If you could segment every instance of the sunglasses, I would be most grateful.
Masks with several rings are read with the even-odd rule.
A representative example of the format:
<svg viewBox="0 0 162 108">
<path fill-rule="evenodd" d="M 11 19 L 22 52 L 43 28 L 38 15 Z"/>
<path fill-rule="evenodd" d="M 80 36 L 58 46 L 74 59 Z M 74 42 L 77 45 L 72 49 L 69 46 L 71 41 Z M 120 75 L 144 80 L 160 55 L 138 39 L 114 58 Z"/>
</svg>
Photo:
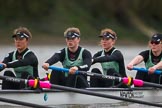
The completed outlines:
<svg viewBox="0 0 162 108">
<path fill-rule="evenodd" d="M 157 45 L 162 43 L 159 41 L 152 41 L 149 43 Z"/>
</svg>

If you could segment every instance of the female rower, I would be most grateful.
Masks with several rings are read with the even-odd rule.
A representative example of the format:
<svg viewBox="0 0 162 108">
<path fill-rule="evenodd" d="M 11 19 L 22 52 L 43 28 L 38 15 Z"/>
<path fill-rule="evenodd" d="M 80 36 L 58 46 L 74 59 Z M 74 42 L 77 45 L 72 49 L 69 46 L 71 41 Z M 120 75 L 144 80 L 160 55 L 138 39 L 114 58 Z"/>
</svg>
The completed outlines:
<svg viewBox="0 0 162 108">
<path fill-rule="evenodd" d="M 0 64 L 4 66 L 3 67 L 0 71 L 1 71 L 6 68 L 13 68 L 14 71 L 9 70 L 5 70 L 4 72 L 4 76 L 7 76 L 20 78 L 27 79 L 35 77 L 36 79 L 38 76 L 38 60 L 35 54 L 30 50 L 29 50 L 28 46 L 29 42 L 32 37 L 32 36 L 29 30 L 25 27 L 18 27 L 20 28 L 16 28 L 13 32 L 12 38 L 14 39 L 14 43 L 15 43 L 16 50 L 11 52 L 7 54 L 3 61 Z M 21 83 L 16 83 L 5 80 L 3 80 L 2 83 L 2 89 L 20 89 L 25 88 L 25 86 L 20 84 Z"/>
</svg>

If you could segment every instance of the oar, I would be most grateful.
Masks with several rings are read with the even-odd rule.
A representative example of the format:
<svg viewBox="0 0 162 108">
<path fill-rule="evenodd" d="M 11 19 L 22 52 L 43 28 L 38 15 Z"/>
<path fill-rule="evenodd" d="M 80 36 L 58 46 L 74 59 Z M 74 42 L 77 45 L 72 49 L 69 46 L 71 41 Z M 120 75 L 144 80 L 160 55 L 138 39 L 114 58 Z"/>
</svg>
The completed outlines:
<svg viewBox="0 0 162 108">
<path fill-rule="evenodd" d="M 133 68 L 132 70 L 136 70 L 142 72 L 146 72 L 147 74 L 148 70 L 149 69 L 144 68 L 134 67 Z M 160 73 L 161 75 L 162 71 L 158 70 L 157 69 L 154 73 L 159 75 Z"/>
<path fill-rule="evenodd" d="M 158 107 L 162 107 L 162 104 L 151 103 L 146 101 L 138 100 L 127 98 L 120 97 L 106 94 L 99 93 L 87 90 L 74 88 L 70 87 L 63 86 L 51 84 L 51 83 L 43 81 L 39 81 L 39 87 L 42 88 L 54 89 L 58 89 L 72 92 L 83 94 L 95 96 L 106 98 L 112 99 L 125 101 L 130 102 L 132 102 L 140 104 L 149 105 Z M 31 82 L 32 84 L 29 85 L 32 86 L 33 83 L 34 82 Z"/>
<path fill-rule="evenodd" d="M 128 77 L 121 78 L 123 77 L 117 77 L 108 75 L 104 75 L 95 73 L 92 73 L 84 71 L 76 71 L 76 74 L 80 73 L 83 74 L 94 77 L 95 76 L 96 77 L 108 79 L 118 81 L 120 82 L 121 80 L 124 84 L 131 85 L 129 84 L 134 84 L 136 86 L 140 87 L 147 86 L 159 88 L 162 88 L 162 85 L 154 83 L 147 82 L 137 79 L 133 79 L 129 77 L 127 78 Z M 64 72 L 69 72 L 69 69 L 56 67 L 54 66 L 49 66 L 49 70 L 50 69 L 57 71 Z"/>
<path fill-rule="evenodd" d="M 125 78 L 113 76 L 100 74 L 88 72 L 86 71 L 76 71 L 75 74 L 80 74 L 78 73 L 82 74 L 93 77 L 97 77 L 100 78 L 113 80 L 119 82 L 121 82 L 127 85 L 131 85 L 132 80 L 131 82 L 132 79 L 129 77 L 123 77 Z M 69 71 L 69 69 L 65 68 L 61 68 L 53 66 L 49 66 L 48 68 L 56 71 L 68 73 Z"/>
<path fill-rule="evenodd" d="M 0 101 L 14 104 L 26 106 L 30 107 L 39 108 L 51 108 L 53 107 L 44 106 L 36 104 L 25 102 L 14 100 L 12 99 L 8 99 L 0 97 Z M 33 96 L 33 98 L 34 98 L 34 97 Z"/>
<path fill-rule="evenodd" d="M 78 93 L 83 94 L 85 94 L 95 96 L 106 98 L 114 99 L 119 100 L 130 102 L 132 102 L 142 104 L 149 105 L 153 106 L 162 107 L 162 105 L 161 104 L 157 104 L 148 102 L 145 101 L 132 99 L 128 98 L 124 98 L 116 96 L 109 95 L 107 94 L 97 93 L 92 91 L 80 89 L 68 87 L 56 85 L 50 83 L 46 81 L 38 81 L 37 79 L 35 80 L 31 80 L 21 79 L 10 77 L 4 76 L 0 76 L 0 79 L 5 79 L 7 80 L 8 78 L 8 81 L 16 82 L 20 82 L 31 87 L 39 86 L 41 88 L 56 89 L 64 90 Z M 50 107 L 45 107 L 48 108 Z"/>
</svg>

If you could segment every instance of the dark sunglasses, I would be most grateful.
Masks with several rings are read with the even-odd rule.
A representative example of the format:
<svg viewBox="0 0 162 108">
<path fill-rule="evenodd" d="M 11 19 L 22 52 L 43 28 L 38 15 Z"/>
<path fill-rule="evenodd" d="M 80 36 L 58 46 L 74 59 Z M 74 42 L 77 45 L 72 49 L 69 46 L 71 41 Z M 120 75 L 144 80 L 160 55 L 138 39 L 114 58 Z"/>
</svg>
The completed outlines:
<svg viewBox="0 0 162 108">
<path fill-rule="evenodd" d="M 161 43 L 160 41 L 152 41 L 149 43 L 157 45 Z"/>
</svg>

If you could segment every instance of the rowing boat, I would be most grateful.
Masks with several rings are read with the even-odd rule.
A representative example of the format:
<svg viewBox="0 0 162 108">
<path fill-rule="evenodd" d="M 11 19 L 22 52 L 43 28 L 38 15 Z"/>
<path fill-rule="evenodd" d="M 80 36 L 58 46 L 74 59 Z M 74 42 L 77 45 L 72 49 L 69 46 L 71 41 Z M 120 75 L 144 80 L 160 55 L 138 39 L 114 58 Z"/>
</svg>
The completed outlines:
<svg viewBox="0 0 162 108">
<path fill-rule="evenodd" d="M 106 98 L 94 96 L 83 94 L 73 92 L 69 92 L 61 90 L 55 90 L 43 89 L 42 91 L 38 90 L 0 90 L 0 97 L 8 99 L 11 99 L 19 101 L 33 103 L 41 105 L 51 106 L 66 105 L 73 105 L 78 104 L 82 105 L 93 104 L 102 104 L 106 103 L 107 104 L 111 103 L 111 104 L 124 102 L 126 101 L 117 100 Z M 92 91 L 98 93 L 106 94 L 110 95 L 115 96 L 126 98 L 141 100 L 142 101 L 153 102 L 157 103 L 162 102 L 162 91 L 161 89 L 149 88 L 87 88 L 86 90 Z M 8 103 L 0 102 L 0 105 L 12 105 L 16 106 L 16 105 Z"/>
<path fill-rule="evenodd" d="M 32 106 L 30 107 L 36 106 L 40 108 L 47 108 L 45 107 L 52 108 L 48 106 L 67 105 L 73 105 L 80 104 L 78 105 L 97 104 L 104 104 L 104 103 L 108 104 L 112 103 L 130 102 L 147 105 L 162 107 L 162 104 L 157 103 L 161 103 L 162 95 L 161 91 L 162 85 L 143 81 L 138 79 L 134 79 L 130 77 L 123 77 L 125 78 L 106 75 L 97 74 L 93 74 L 89 72 L 81 71 L 77 71 L 76 74 L 79 73 L 86 74 L 86 75 L 94 77 L 94 76 L 106 79 L 110 79 L 115 81 L 122 82 L 122 83 L 130 86 L 130 84 L 141 87 L 144 86 L 149 86 L 153 88 L 92 88 L 80 89 L 52 84 L 48 81 L 42 81 L 38 79 L 21 79 L 10 77 L 4 76 L 0 76 L 0 79 L 23 84 L 26 86 L 32 87 L 36 88 L 37 87 L 42 89 L 42 91 L 38 90 L 1 90 L 0 93 L 0 101 L 1 101 L 0 105 L 5 105 L 8 103 L 2 103 L 5 102 L 19 104 L 27 106 Z M 67 72 L 69 72 L 69 70 L 64 68 L 52 67 L 50 67 L 50 69 L 55 70 Z"/>
</svg>

